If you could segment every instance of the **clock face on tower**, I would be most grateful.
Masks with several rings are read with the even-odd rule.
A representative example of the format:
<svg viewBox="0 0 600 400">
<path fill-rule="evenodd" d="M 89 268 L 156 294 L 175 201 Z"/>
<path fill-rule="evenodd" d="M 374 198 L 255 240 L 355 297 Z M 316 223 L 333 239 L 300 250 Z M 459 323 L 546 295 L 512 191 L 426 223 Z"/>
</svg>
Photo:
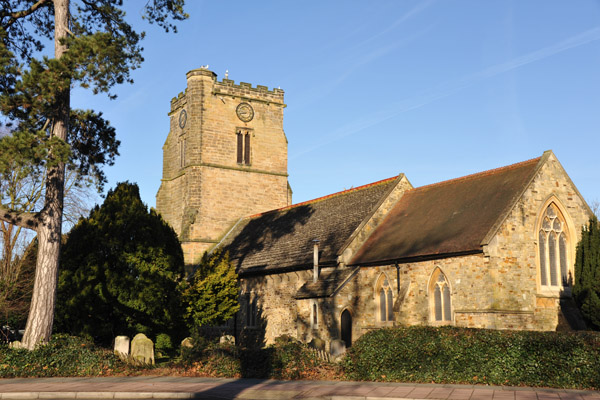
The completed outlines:
<svg viewBox="0 0 600 400">
<path fill-rule="evenodd" d="M 237 106 L 236 113 L 237 115 L 240 120 L 244 122 L 249 122 L 253 119 L 254 115 L 254 111 L 251 105 L 247 103 L 241 103 Z"/>
<path fill-rule="evenodd" d="M 180 113 L 179 116 L 179 125 L 182 130 L 185 127 L 187 119 L 187 113 L 184 108 Z"/>
</svg>

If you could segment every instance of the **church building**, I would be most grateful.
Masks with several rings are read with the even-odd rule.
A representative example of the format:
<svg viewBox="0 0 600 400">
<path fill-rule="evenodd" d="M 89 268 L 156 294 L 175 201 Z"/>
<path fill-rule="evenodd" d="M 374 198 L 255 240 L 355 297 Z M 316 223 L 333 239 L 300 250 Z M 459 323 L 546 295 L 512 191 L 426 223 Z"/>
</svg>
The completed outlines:
<svg viewBox="0 0 600 400">
<path fill-rule="evenodd" d="M 367 331 L 395 325 L 451 325 L 476 328 L 546 330 L 585 328 L 571 297 L 576 243 L 592 212 L 551 150 L 536 158 L 500 168 L 421 187 L 413 187 L 405 174 L 298 204 L 292 204 L 287 171 L 287 142 L 283 128 L 284 91 L 218 78 L 205 67 L 187 73 L 187 89 L 171 100 L 171 129 L 164 146 L 163 177 L 157 196 L 157 209 L 178 234 L 184 250 L 186 263 L 194 265 L 205 251 L 220 247 L 227 251 L 241 278 L 240 310 L 233 325 L 237 334 L 248 335 L 259 332 L 267 343 L 284 334 L 306 341 L 328 344 L 341 339 L 347 346 Z"/>
</svg>

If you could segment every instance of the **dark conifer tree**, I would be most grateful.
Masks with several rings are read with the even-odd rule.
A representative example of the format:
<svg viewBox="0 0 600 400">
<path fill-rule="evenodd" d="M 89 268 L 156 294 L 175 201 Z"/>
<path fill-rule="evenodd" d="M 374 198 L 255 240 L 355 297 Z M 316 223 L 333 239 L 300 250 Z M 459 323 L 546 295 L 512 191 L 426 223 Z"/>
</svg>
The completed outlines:
<svg viewBox="0 0 600 400">
<path fill-rule="evenodd" d="M 172 336 L 182 334 L 183 310 L 180 293 L 184 278 L 184 266 L 183 253 L 175 232 L 153 209 L 149 210 L 140 198 L 137 184 L 121 183 L 109 192 L 103 204 L 94 208 L 88 218 L 81 219 L 69 234 L 61 253 L 61 266 L 59 277 L 56 313 L 56 330 L 63 332 L 90 337 L 100 344 L 109 345 L 116 335 L 134 335 L 141 332 L 153 337 L 160 333 L 166 333 Z"/>
<path fill-rule="evenodd" d="M 588 226 L 582 229 L 582 237 L 577 247 L 575 267 L 575 284 L 573 288 L 573 294 L 576 302 L 588 326 L 595 330 L 600 330 L 600 225 L 597 218 L 594 217 L 590 219 Z"/>
</svg>

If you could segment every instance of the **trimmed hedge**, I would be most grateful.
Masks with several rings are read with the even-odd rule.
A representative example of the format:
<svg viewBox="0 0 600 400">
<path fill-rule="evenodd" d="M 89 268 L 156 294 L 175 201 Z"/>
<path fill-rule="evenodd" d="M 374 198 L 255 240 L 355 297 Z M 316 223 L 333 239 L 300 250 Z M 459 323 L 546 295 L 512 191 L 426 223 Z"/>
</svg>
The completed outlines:
<svg viewBox="0 0 600 400">
<path fill-rule="evenodd" d="M 227 377 L 261 378 L 284 379 L 309 379 L 318 377 L 318 372 L 323 368 L 327 369 L 323 361 L 319 360 L 306 345 L 288 336 L 283 336 L 276 339 L 275 343 L 264 348 L 253 347 L 255 348 L 237 347 L 231 344 L 209 344 L 204 341 L 198 341 L 198 345 L 185 351 L 182 358 L 184 367 L 190 371 L 209 376 Z"/>
<path fill-rule="evenodd" d="M 9 349 L 7 345 L 0 345 L 0 378 L 29 377 L 83 376 L 94 376 L 110 374 L 117 368 L 121 368 L 125 366 L 111 351 L 98 348 L 91 342 L 83 339 L 62 334 L 54 334 L 48 344 L 40 346 L 32 351 L 21 349 Z"/>
<path fill-rule="evenodd" d="M 348 378 L 357 380 L 419 382 L 452 383 L 475 383 L 518 386 L 522 385 L 567 388 L 600 388 L 600 334 L 592 332 L 566 333 L 560 332 L 504 331 L 447 327 L 399 327 L 368 332 L 355 342 L 344 359 L 344 370 Z"/>
</svg>

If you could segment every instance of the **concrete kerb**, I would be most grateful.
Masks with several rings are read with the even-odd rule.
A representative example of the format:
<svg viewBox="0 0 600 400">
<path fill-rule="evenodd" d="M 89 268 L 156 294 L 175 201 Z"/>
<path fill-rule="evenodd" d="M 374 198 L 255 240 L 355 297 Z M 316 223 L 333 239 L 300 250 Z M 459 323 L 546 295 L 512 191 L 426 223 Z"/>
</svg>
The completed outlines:
<svg viewBox="0 0 600 400">
<path fill-rule="evenodd" d="M 268 391 L 255 390 L 244 392 L 233 396 L 209 394 L 189 392 L 85 392 L 22 392 L 0 393 L 0 399 L 5 400 L 23 400 L 38 399 L 53 400 L 72 399 L 93 400 L 116 399 L 217 399 L 264 400 L 285 400 L 295 398 L 301 392 L 287 391 Z M 399 398 L 343 395 L 335 395 L 331 396 L 309 397 L 299 397 L 304 400 L 432 400 L 427 399 Z"/>
</svg>

